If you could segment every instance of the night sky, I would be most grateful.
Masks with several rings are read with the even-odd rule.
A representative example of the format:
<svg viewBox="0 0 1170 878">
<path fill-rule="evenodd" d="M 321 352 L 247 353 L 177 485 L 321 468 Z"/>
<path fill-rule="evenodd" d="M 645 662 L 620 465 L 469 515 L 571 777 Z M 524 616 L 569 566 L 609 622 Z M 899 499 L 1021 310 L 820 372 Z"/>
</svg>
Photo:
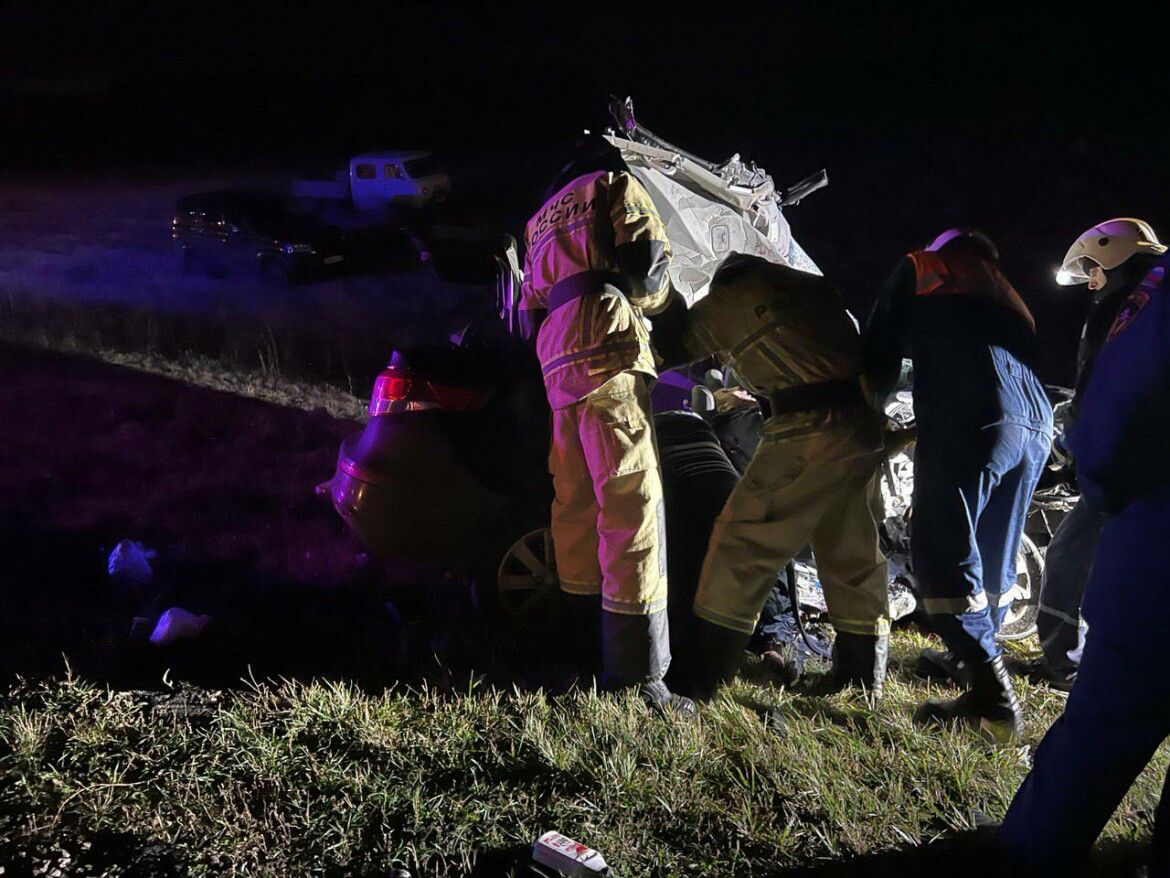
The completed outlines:
<svg viewBox="0 0 1170 878">
<path fill-rule="evenodd" d="M 1143 216 L 1169 237 L 1166 39 L 1170 15 L 1141 19 L 1109 3 L 1084 11 L 962 4 L 958 13 L 945 4 L 855 13 L 846 4 L 773 4 L 793 8 L 756 15 L 746 4 L 713 4 L 708 16 L 684 15 L 684 3 L 586 7 L 566 19 L 561 3 L 539 12 L 506 4 L 392 4 L 351 9 L 334 4 L 144 6 L 116 14 L 97 5 L 6 3 L 0 30 L 0 106 L 8 135 L 0 139 L 0 160 L 8 174 L 158 174 L 162 168 L 300 166 L 379 146 L 426 146 L 450 153 L 487 182 L 462 181 L 465 190 L 495 194 L 502 226 L 520 222 L 561 157 L 559 151 L 581 128 L 602 126 L 608 94 L 633 94 L 641 120 L 662 136 L 714 160 L 736 151 L 763 164 L 782 184 L 827 166 L 832 186 L 788 213 L 798 238 L 860 308 L 901 254 L 955 221 L 982 226 L 1000 242 L 1007 271 L 1036 310 L 1044 333 L 1046 378 L 1061 380 L 1074 345 L 1081 300 L 1051 284 L 1051 270 L 1078 231 L 1118 213 Z"/>
</svg>

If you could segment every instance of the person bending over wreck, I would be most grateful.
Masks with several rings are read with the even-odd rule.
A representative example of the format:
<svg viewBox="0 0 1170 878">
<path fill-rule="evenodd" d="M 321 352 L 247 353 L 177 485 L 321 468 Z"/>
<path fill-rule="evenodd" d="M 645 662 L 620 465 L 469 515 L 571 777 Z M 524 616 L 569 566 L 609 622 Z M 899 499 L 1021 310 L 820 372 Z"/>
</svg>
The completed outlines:
<svg viewBox="0 0 1170 878">
<path fill-rule="evenodd" d="M 1006 741 L 1021 731 L 1020 705 L 1004 665 L 996 634 L 1006 608 L 998 599 L 1016 580 L 1016 562 L 1028 506 L 1049 452 L 1052 436 L 1052 411 L 1044 388 L 1030 368 L 1035 346 L 1035 322 L 1025 303 L 1000 270 L 997 248 L 983 233 L 949 229 L 928 246 L 903 258 L 878 295 L 865 335 L 866 371 L 871 391 L 883 397 L 895 387 L 905 355 L 914 361 L 913 391 L 917 426 L 911 542 L 912 560 L 930 622 L 970 681 L 970 690 L 951 702 L 925 704 L 915 715 L 916 722 L 968 723 L 996 741 Z"/>
<path fill-rule="evenodd" d="M 708 699 L 735 671 L 780 569 L 803 547 L 811 543 L 835 633 L 831 673 L 805 686 L 810 693 L 825 694 L 855 683 L 878 695 L 884 679 L 889 631 L 887 563 L 879 547 L 875 516 L 881 516 L 880 473 L 883 419 L 867 407 L 859 382 L 861 359 L 858 332 L 833 284 L 825 278 L 747 255 L 733 254 L 717 269 L 708 294 L 687 312 L 672 304 L 658 347 L 668 361 L 690 362 L 718 355 L 752 394 L 769 397 L 772 411 L 752 460 L 715 523 L 694 602 L 696 621 L 694 654 L 688 664 L 696 698 Z"/>
<path fill-rule="evenodd" d="M 521 325 L 528 337 L 534 334 L 553 420 L 549 469 L 555 482 L 551 526 L 560 586 L 569 605 L 572 631 L 591 630 L 601 604 L 602 686 L 610 690 L 637 686 L 644 701 L 659 711 L 694 714 L 694 703 L 671 693 L 663 681 L 670 662 L 667 604 L 667 570 L 662 482 L 650 403 L 650 387 L 657 374 L 644 314 L 665 307 L 670 289 L 667 273 L 670 251 L 663 224 L 645 188 L 629 173 L 618 152 L 600 137 L 589 137 L 552 187 L 545 204 L 527 224 L 525 274 L 522 290 Z"/>
</svg>

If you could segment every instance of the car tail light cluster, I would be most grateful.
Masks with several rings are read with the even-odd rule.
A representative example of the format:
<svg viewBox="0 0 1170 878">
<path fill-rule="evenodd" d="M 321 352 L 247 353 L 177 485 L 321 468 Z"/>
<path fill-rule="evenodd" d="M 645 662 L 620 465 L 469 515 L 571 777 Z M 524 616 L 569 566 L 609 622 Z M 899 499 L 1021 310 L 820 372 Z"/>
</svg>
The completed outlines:
<svg viewBox="0 0 1170 878">
<path fill-rule="evenodd" d="M 455 386 L 437 382 L 404 368 L 392 366 L 381 373 L 375 382 L 368 409 L 371 416 L 393 413 L 433 410 L 459 411 L 480 408 L 487 400 L 491 390 Z"/>
</svg>

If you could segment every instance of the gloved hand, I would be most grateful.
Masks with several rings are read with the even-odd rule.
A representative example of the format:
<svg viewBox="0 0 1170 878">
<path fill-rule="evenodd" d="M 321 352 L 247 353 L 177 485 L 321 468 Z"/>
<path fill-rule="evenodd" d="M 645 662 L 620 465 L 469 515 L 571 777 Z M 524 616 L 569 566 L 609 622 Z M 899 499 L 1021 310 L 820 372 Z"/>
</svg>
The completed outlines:
<svg viewBox="0 0 1170 878">
<path fill-rule="evenodd" d="M 682 295 L 672 288 L 666 306 L 661 310 L 647 318 L 650 324 L 653 345 L 658 358 L 658 367 L 662 371 L 684 365 L 693 359 L 684 346 L 683 341 L 687 326 L 687 305 Z"/>
<path fill-rule="evenodd" d="M 916 441 L 917 429 L 916 425 L 904 428 L 892 429 L 888 427 L 883 431 L 883 446 L 887 454 L 896 454 L 903 451 Z"/>
<path fill-rule="evenodd" d="M 1065 433 L 1063 431 L 1056 434 L 1053 440 L 1051 451 L 1051 459 L 1049 463 L 1049 468 L 1056 470 L 1067 468 L 1072 466 L 1074 462 L 1072 451 L 1067 445 Z"/>
<path fill-rule="evenodd" d="M 534 341 L 541 325 L 548 312 L 543 309 L 520 309 L 517 314 L 521 338 L 530 342 Z"/>
</svg>

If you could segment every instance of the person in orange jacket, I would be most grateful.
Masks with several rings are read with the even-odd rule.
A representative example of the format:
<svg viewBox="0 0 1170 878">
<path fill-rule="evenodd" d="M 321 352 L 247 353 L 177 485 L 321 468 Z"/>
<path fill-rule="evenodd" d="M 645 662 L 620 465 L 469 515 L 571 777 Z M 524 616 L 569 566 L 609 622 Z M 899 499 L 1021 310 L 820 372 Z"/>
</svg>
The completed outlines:
<svg viewBox="0 0 1170 878">
<path fill-rule="evenodd" d="M 913 392 L 917 420 L 911 552 L 929 623 L 967 675 L 971 687 L 954 701 L 925 703 L 915 714 L 916 723 L 969 724 L 996 742 L 1007 742 L 1022 733 L 1022 713 L 996 638 L 1006 608 L 999 599 L 1016 580 L 1016 563 L 1029 501 L 1048 456 L 1052 438 L 1052 410 L 1045 391 L 1032 368 L 1036 341 L 1035 320 L 1021 297 L 1003 273 L 995 244 L 980 231 L 952 228 L 902 259 L 883 287 L 871 313 L 863 342 L 868 388 L 879 398 L 894 389 L 905 356 L 914 363 Z"/>
</svg>

